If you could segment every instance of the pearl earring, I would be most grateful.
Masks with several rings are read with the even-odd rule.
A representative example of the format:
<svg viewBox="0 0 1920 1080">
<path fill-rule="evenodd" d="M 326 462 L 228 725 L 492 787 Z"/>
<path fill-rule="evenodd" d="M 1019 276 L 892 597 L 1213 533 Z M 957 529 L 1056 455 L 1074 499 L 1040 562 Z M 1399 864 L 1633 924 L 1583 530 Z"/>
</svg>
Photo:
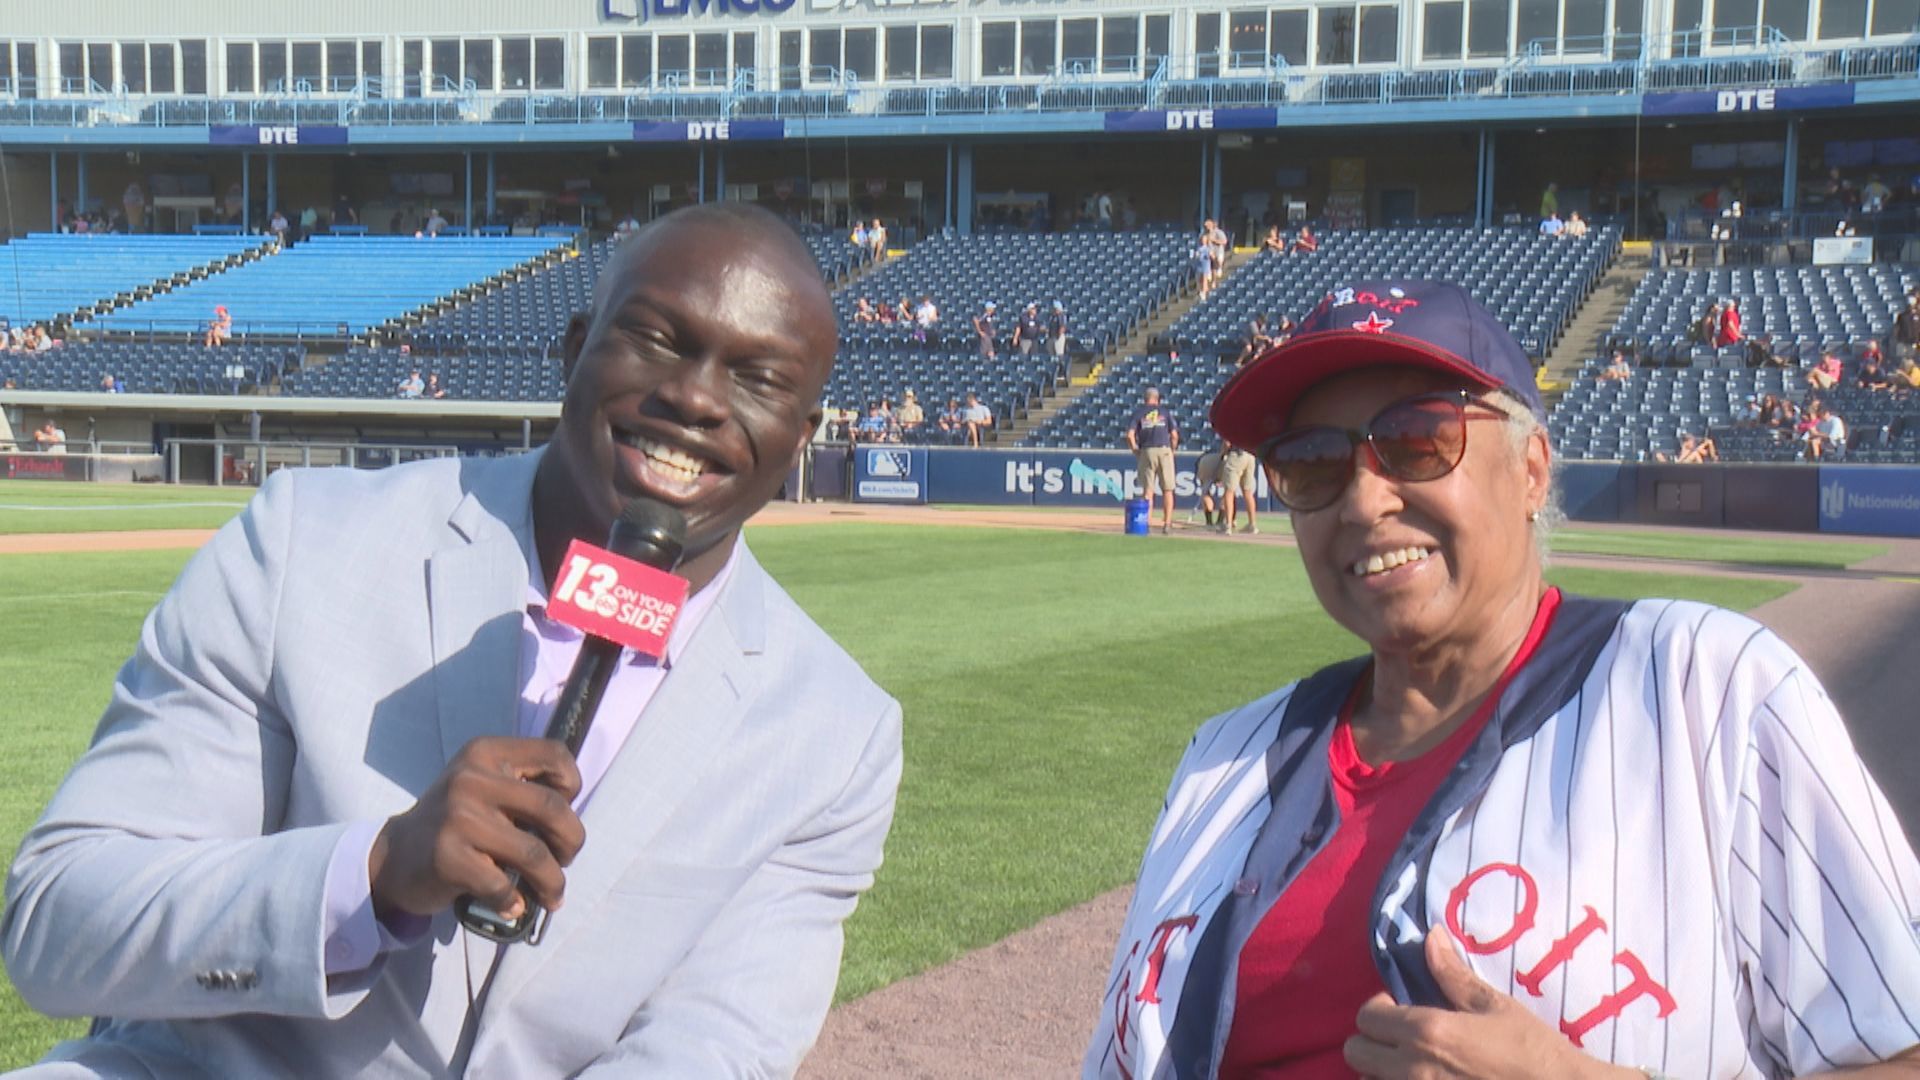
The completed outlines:
<svg viewBox="0 0 1920 1080">
<path fill-rule="evenodd" d="M 1538 511 L 1533 510 L 1529 510 L 1526 516 L 1526 520 L 1530 523 L 1536 522 L 1539 516 Z"/>
</svg>

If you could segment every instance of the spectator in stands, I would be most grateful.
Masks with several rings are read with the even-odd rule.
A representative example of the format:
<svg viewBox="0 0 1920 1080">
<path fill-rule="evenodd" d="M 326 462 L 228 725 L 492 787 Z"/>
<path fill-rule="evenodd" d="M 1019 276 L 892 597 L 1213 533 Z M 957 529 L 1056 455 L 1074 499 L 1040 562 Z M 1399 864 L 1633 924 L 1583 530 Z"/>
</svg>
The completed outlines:
<svg viewBox="0 0 1920 1080">
<path fill-rule="evenodd" d="M 1845 212 L 1858 202 L 1858 196 L 1852 184 L 1842 176 L 1841 170 L 1837 167 L 1832 167 L 1827 179 L 1818 191 L 1830 209 Z"/>
<path fill-rule="evenodd" d="M 1596 382 L 1623 381 L 1630 381 L 1632 374 L 1632 367 L 1623 350 L 1614 349 L 1609 363 L 1596 377 Z"/>
<path fill-rule="evenodd" d="M 1047 322 L 1047 336 L 1049 352 L 1056 359 L 1063 359 L 1067 356 L 1068 334 L 1068 324 L 1066 312 L 1063 303 L 1057 300 L 1052 302 Z"/>
<path fill-rule="evenodd" d="M 1726 347 L 1738 344 L 1743 340 L 1742 322 L 1737 300 L 1730 298 L 1724 302 L 1714 343 L 1717 347 Z"/>
<path fill-rule="evenodd" d="M 977 447 L 981 445 L 982 433 L 991 430 L 994 422 L 991 411 L 983 404 L 979 402 L 976 393 L 969 392 L 966 396 L 966 404 L 957 414 L 964 436 L 966 445 Z"/>
<path fill-rule="evenodd" d="M 1920 290 L 1909 295 L 1907 307 L 1896 315 L 1888 337 L 1889 351 L 1895 360 L 1906 360 L 1920 355 Z"/>
<path fill-rule="evenodd" d="M 1843 368 L 1839 357 L 1831 352 L 1826 352 L 1818 364 L 1807 372 L 1805 381 L 1812 390 L 1825 390 L 1830 389 L 1839 383 L 1843 376 Z"/>
<path fill-rule="evenodd" d="M 1809 408 L 1812 418 L 1811 428 L 1806 434 L 1807 455 L 1811 460 L 1840 459 L 1844 457 L 1847 443 L 1847 429 L 1844 420 L 1823 403 L 1816 403 Z"/>
<path fill-rule="evenodd" d="M 914 340 L 923 344 L 931 341 L 940 320 L 939 311 L 930 296 L 923 294 L 913 313 L 914 330 L 913 335 Z"/>
<path fill-rule="evenodd" d="M 1719 332 L 1723 309 L 1720 301 L 1715 301 L 1709 306 L 1704 314 L 1692 324 L 1690 331 L 1690 339 L 1695 345 L 1712 345 Z"/>
<path fill-rule="evenodd" d="M 44 353 L 52 350 L 56 343 L 44 326 L 35 325 L 28 328 L 24 347 L 24 351 L 31 353 Z"/>
<path fill-rule="evenodd" d="M 868 233 L 865 222 L 861 220 L 856 220 L 849 237 L 849 243 L 854 247 L 864 252 L 870 252 Z"/>
<path fill-rule="evenodd" d="M 320 217 L 319 212 L 315 206 L 310 204 L 302 209 L 299 220 L 300 225 L 299 240 L 304 240 L 313 236 L 318 232 Z"/>
<path fill-rule="evenodd" d="M 425 384 L 419 371 L 415 369 L 403 380 L 398 385 L 396 393 L 397 398 L 413 400 L 421 398 L 425 391 Z"/>
<path fill-rule="evenodd" d="M 66 453 L 66 434 L 53 418 L 48 418 L 34 434 L 35 446 L 36 450 L 47 453 L 60 454 Z"/>
<path fill-rule="evenodd" d="M 1269 225 L 1262 243 L 1262 250 L 1276 255 L 1285 253 L 1287 245 L 1278 225 Z"/>
<path fill-rule="evenodd" d="M 1205 233 L 1203 229 L 1201 239 L 1197 240 L 1190 254 L 1190 262 L 1191 268 L 1199 284 L 1198 298 L 1203 301 L 1209 296 L 1215 282 L 1215 271 L 1211 249 L 1204 239 Z"/>
<path fill-rule="evenodd" d="M 856 299 L 856 308 L 853 317 L 856 324 L 873 324 L 880 321 L 871 302 L 865 297 Z"/>
<path fill-rule="evenodd" d="M 1589 226 L 1583 216 L 1577 211 L 1571 211 L 1565 225 L 1564 235 L 1570 238 L 1578 239 L 1586 237 L 1589 233 Z"/>
<path fill-rule="evenodd" d="M 1862 213 L 1877 214 L 1883 210 L 1892 194 L 1891 190 L 1883 183 L 1879 174 L 1870 172 L 1867 184 L 1862 187 L 1860 194 L 1860 209 Z"/>
<path fill-rule="evenodd" d="M 1745 349 L 1745 360 L 1747 368 L 1776 367 L 1786 366 L 1786 360 L 1774 354 L 1771 348 L 1772 336 L 1763 334 L 1750 337 L 1747 341 Z"/>
<path fill-rule="evenodd" d="M 1238 508 L 1244 506 L 1246 522 L 1238 531 L 1245 535 L 1255 535 L 1259 532 L 1256 519 L 1257 461 L 1253 452 L 1223 442 L 1225 449 L 1220 468 L 1220 478 L 1224 493 L 1224 502 L 1220 517 L 1219 529 L 1222 533 L 1231 534 L 1238 516 Z"/>
<path fill-rule="evenodd" d="M 883 410 L 880 401 L 868 402 L 868 412 L 859 422 L 854 433 L 855 441 L 872 443 L 888 441 L 891 430 L 891 423 Z"/>
<path fill-rule="evenodd" d="M 1710 434 L 1697 437 L 1691 434 L 1683 434 L 1680 450 L 1675 459 L 1678 463 L 1687 464 L 1713 463 L 1719 460 L 1717 447 Z"/>
<path fill-rule="evenodd" d="M 1896 391 L 1905 391 L 1920 389 L 1920 364 L 1910 357 L 1902 362 L 1900 367 L 1891 376 L 1892 385 Z"/>
<path fill-rule="evenodd" d="M 1565 224 L 1556 213 L 1543 218 L 1539 228 L 1542 235 L 1556 238 L 1565 234 Z"/>
<path fill-rule="evenodd" d="M 1540 204 L 1539 217 L 1543 220 L 1557 216 L 1559 207 L 1557 182 L 1549 182 L 1542 194 Z"/>
<path fill-rule="evenodd" d="M 114 375 L 108 373 L 103 375 L 99 385 L 101 392 L 108 393 L 113 393 L 122 392 L 117 383 Z"/>
<path fill-rule="evenodd" d="M 223 305 L 217 305 L 214 310 L 214 315 L 206 330 L 204 341 L 205 347 L 214 347 L 225 344 L 231 336 L 232 328 L 232 318 L 227 308 Z"/>
<path fill-rule="evenodd" d="M 1303 223 L 1294 241 L 1293 248 L 1294 253 L 1307 254 L 1317 252 L 1318 246 L 1318 240 L 1309 225 Z"/>
<path fill-rule="evenodd" d="M 1877 391 L 1888 391 L 1892 389 L 1892 379 L 1885 369 L 1878 354 L 1868 354 L 1862 361 L 1856 377 L 1857 385 L 1863 389 Z"/>
<path fill-rule="evenodd" d="M 937 417 L 937 428 L 950 441 L 958 441 L 964 431 L 964 421 L 961 416 L 961 404 L 957 398 L 950 398 L 946 406 Z"/>
<path fill-rule="evenodd" d="M 1273 338 L 1269 330 L 1269 323 L 1267 315 L 1257 312 L 1250 320 L 1243 341 L 1242 349 L 1236 360 L 1236 366 L 1243 366 L 1263 352 L 1273 344 Z"/>
<path fill-rule="evenodd" d="M 429 207 L 426 220 L 423 230 L 427 237 L 437 237 L 441 232 L 449 227 L 449 223 L 438 208 Z"/>
<path fill-rule="evenodd" d="M 1037 303 L 1027 303 L 1015 324 L 1013 339 L 1014 348 L 1023 356 L 1030 356 L 1044 335 L 1043 325 L 1039 315 Z"/>
<path fill-rule="evenodd" d="M 1757 423 L 1761 426 L 1771 428 L 1779 428 L 1785 420 L 1785 411 L 1782 400 L 1770 393 L 1763 396 L 1759 404 Z"/>
<path fill-rule="evenodd" d="M 903 437 L 916 434 L 924 427 L 925 421 L 924 412 L 913 389 L 909 388 L 904 391 L 902 403 L 895 416 L 896 425 Z"/>
<path fill-rule="evenodd" d="M 914 309 L 908 298 L 902 296 L 893 310 L 893 322 L 903 326 L 914 323 Z"/>
<path fill-rule="evenodd" d="M 437 400 L 447 398 L 447 391 L 437 373 L 428 373 L 422 394 L 425 398 Z"/>
<path fill-rule="evenodd" d="M 992 360 L 998 357 L 995 343 L 996 329 L 994 321 L 997 305 L 995 301 L 987 300 L 980 313 L 973 317 L 972 326 L 977 338 L 979 355 L 984 359 Z"/>
<path fill-rule="evenodd" d="M 888 232 L 880 218 L 874 218 L 868 229 L 868 247 L 873 260 L 877 263 L 884 260 L 887 254 Z"/>
<path fill-rule="evenodd" d="M 1098 228 L 1103 231 L 1112 231 L 1114 227 L 1114 206 L 1111 194 L 1105 191 L 1099 191 L 1095 197 L 1095 222 Z"/>
<path fill-rule="evenodd" d="M 1150 502 L 1159 494 L 1163 507 L 1161 529 L 1163 535 L 1170 534 L 1175 484 L 1174 452 L 1180 443 L 1178 426 L 1172 411 L 1162 405 L 1159 389 L 1149 386 L 1144 392 L 1142 405 L 1136 411 L 1125 435 L 1130 447 L 1137 455 L 1137 477 L 1142 493 Z"/>
<path fill-rule="evenodd" d="M 291 226 L 283 211 L 277 209 L 273 211 L 268 226 L 268 231 L 276 243 L 283 247 L 287 245 L 289 240 L 288 234 Z"/>
<path fill-rule="evenodd" d="M 1228 257 L 1231 242 L 1228 233 L 1219 223 L 1212 219 L 1207 219 L 1203 225 L 1203 242 L 1209 250 L 1216 282 L 1222 274 Z"/>
</svg>

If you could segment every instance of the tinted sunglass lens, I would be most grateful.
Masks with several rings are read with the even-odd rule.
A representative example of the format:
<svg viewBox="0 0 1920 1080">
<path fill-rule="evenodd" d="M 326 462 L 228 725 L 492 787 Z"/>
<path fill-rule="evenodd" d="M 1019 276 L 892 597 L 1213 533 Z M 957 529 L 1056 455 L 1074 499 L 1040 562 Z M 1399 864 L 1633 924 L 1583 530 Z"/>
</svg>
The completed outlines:
<svg viewBox="0 0 1920 1080">
<path fill-rule="evenodd" d="M 1276 445 L 1268 454 L 1268 463 L 1273 469 L 1279 485 L 1277 494 L 1283 503 L 1295 510 L 1313 510 L 1327 505 L 1336 499 L 1350 478 L 1353 446 L 1342 432 L 1326 430 L 1307 433 Z"/>
<path fill-rule="evenodd" d="M 1384 411 L 1371 425 L 1373 447 L 1386 471 L 1402 479 L 1413 481 L 1428 481 L 1444 476 L 1456 466 L 1464 453 L 1465 431 L 1464 414 L 1459 404 L 1445 399 L 1425 399 L 1407 402 Z"/>
</svg>

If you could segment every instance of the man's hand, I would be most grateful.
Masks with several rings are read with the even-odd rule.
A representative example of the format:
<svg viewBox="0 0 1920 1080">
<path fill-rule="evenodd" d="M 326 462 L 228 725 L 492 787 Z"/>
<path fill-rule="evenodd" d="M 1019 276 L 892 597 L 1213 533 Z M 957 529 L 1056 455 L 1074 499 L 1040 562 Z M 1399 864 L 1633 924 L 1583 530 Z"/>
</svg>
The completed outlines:
<svg viewBox="0 0 1920 1080">
<path fill-rule="evenodd" d="M 1357 1015 L 1358 1033 L 1344 1045 L 1345 1060 L 1357 1072 L 1371 1080 L 1524 1080 L 1546 1076 L 1584 1080 L 1639 1077 L 1639 1072 L 1609 1065 L 1587 1056 L 1517 1002 L 1479 979 L 1461 958 L 1445 928 L 1435 926 L 1425 940 L 1426 959 L 1437 983 L 1455 1010 L 1400 1005 L 1384 992 L 1369 1000 Z"/>
<path fill-rule="evenodd" d="M 549 911 L 560 908 L 565 884 L 562 868 L 570 864 L 584 843 L 584 828 L 570 805 L 582 786 L 578 770 L 563 744 L 546 738 L 479 738 L 465 745 L 414 807 L 386 821 L 369 856 L 369 877 L 376 913 L 384 917 L 397 913 L 431 917 L 465 894 L 510 919 L 518 919 L 525 904 L 507 874 L 516 871 L 537 902 Z"/>
</svg>

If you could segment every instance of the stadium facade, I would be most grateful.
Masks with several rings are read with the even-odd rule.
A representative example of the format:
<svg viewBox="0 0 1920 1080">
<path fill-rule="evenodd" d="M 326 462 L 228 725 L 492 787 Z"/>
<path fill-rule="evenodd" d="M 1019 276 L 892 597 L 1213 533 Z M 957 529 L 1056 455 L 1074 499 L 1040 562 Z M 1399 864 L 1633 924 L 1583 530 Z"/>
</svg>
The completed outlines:
<svg viewBox="0 0 1920 1080">
<path fill-rule="evenodd" d="M 1205 214 L 1252 222 L 1288 209 L 1341 227 L 1445 216 L 1482 223 L 1533 212 L 1547 182 L 1561 186 L 1563 206 L 1630 215 L 1639 232 L 1728 183 L 1753 207 L 1793 207 L 1800 173 L 1868 145 L 1915 136 L 1920 0 L 1348 0 L 1151 5 L 1095 0 L 612 0 L 263 4 L 205 1 L 163 5 L 11 5 L 0 38 L 0 139 L 8 164 L 8 233 L 47 228 L 62 208 L 114 209 L 132 184 L 151 200 L 152 227 L 176 231 L 218 220 L 257 230 L 271 211 L 350 205 L 373 232 L 412 230 L 435 208 L 456 225 L 609 224 L 709 198 L 754 199 L 802 220 L 840 228 L 852 215 L 885 217 L 901 239 L 1004 222 L 1068 224 L 1110 192 L 1121 216 L 1183 225 Z"/>
</svg>

